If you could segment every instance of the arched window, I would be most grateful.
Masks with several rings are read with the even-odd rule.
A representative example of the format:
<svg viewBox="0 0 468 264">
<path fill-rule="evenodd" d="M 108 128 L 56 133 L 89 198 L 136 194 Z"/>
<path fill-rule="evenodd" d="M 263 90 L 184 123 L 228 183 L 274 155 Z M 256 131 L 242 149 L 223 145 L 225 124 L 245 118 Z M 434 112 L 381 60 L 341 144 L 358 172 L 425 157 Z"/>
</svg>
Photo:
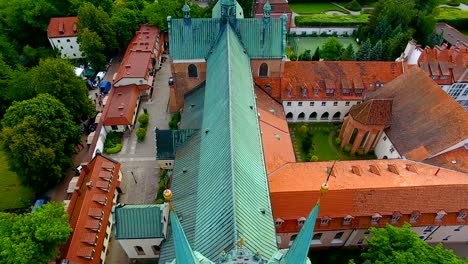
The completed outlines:
<svg viewBox="0 0 468 264">
<path fill-rule="evenodd" d="M 365 145 L 369 137 L 370 133 L 371 132 L 367 131 L 364 136 L 361 142 L 360 147 L 360 148 L 364 148 Z"/>
<path fill-rule="evenodd" d="M 268 65 L 266 63 L 262 63 L 260 66 L 259 71 L 259 77 L 268 77 Z"/>
<path fill-rule="evenodd" d="M 352 144 L 350 145 L 354 144 L 354 142 L 356 138 L 358 133 L 358 129 L 356 128 L 354 128 L 352 135 L 350 139 L 349 144 Z"/>
<path fill-rule="evenodd" d="M 328 120 L 329 118 L 329 113 L 327 112 L 323 113 L 321 116 L 321 120 Z"/>
<path fill-rule="evenodd" d="M 291 120 L 293 119 L 293 115 L 291 112 L 287 113 L 286 118 L 286 119 Z"/>
<path fill-rule="evenodd" d="M 333 116 L 333 118 L 331 119 L 335 120 L 339 120 L 341 116 L 341 113 L 340 112 L 336 112 Z"/>
<path fill-rule="evenodd" d="M 298 120 L 304 120 L 305 116 L 305 115 L 302 111 L 298 116 Z"/>
<path fill-rule="evenodd" d="M 314 112 L 310 114 L 309 119 L 310 120 L 316 120 L 317 118 L 317 114 L 318 113 Z"/>
<path fill-rule="evenodd" d="M 191 63 L 188 67 L 188 75 L 189 77 L 193 77 L 197 78 L 198 76 L 198 70 L 196 65 L 192 64 Z"/>
</svg>

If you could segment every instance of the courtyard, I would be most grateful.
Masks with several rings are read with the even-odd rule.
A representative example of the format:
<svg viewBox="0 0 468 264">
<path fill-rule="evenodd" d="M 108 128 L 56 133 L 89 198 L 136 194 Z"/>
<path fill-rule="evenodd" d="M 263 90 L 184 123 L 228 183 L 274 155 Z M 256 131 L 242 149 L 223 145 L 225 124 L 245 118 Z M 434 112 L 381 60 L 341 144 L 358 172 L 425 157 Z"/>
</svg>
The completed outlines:
<svg viewBox="0 0 468 264">
<path fill-rule="evenodd" d="M 311 50 L 312 54 L 313 54 L 317 47 L 321 48 L 328 38 L 329 37 L 290 37 L 288 40 L 291 51 L 296 55 L 301 54 L 306 50 Z M 353 38 L 349 37 L 339 37 L 338 40 L 342 43 L 343 47 L 347 47 L 350 44 L 352 44 L 355 52 L 359 50 L 359 46 Z"/>
<path fill-rule="evenodd" d="M 341 140 L 338 138 L 342 123 L 289 123 L 288 125 L 292 138 L 294 149 L 298 160 L 303 162 L 316 161 L 343 160 L 352 160 L 375 159 L 374 153 L 366 154 L 359 153 L 355 155 L 351 155 L 347 147 L 343 149 L 340 146 Z"/>
</svg>

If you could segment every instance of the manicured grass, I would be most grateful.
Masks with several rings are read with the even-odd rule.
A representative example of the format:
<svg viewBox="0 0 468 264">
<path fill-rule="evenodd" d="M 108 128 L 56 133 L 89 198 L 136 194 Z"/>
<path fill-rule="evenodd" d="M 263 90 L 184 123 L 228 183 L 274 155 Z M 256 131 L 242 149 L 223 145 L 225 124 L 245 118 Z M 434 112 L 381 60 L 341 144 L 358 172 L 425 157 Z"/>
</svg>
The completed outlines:
<svg viewBox="0 0 468 264">
<path fill-rule="evenodd" d="M 364 155 L 363 156 L 353 155 L 343 152 L 339 146 L 335 144 L 335 139 L 338 135 L 338 131 L 341 127 L 341 124 L 335 123 L 290 123 L 289 126 L 290 132 L 294 134 L 294 148 L 299 152 L 300 160 L 303 161 L 310 161 L 310 157 L 315 154 L 318 158 L 318 161 L 339 160 L 373 159 L 376 157 L 372 154 Z M 302 146 L 307 137 L 312 136 L 311 150 L 305 151 Z M 305 126 L 307 131 L 304 135 L 304 130 L 300 127 Z"/>
<path fill-rule="evenodd" d="M 317 14 L 324 13 L 328 11 L 337 11 L 345 13 L 349 13 L 348 11 L 337 6 L 331 3 L 290 3 L 289 6 L 293 12 L 300 14 Z"/>
<path fill-rule="evenodd" d="M 464 30 L 468 29 L 468 10 L 462 10 L 458 8 L 448 7 L 439 7 L 437 11 L 438 15 L 436 16 L 436 20 L 439 22 L 444 22 L 458 29 L 459 30 Z"/>
<path fill-rule="evenodd" d="M 3 211 L 9 209 L 25 208 L 31 205 L 34 198 L 34 193 L 30 188 L 22 186 L 18 177 L 14 172 L 9 171 L 7 162 L 6 157 L 3 151 L 0 151 L 0 211 Z"/>
<path fill-rule="evenodd" d="M 297 55 L 301 54 L 307 49 L 311 50 L 312 54 L 314 53 L 317 47 L 321 47 L 326 41 L 329 38 L 325 37 L 296 37 L 294 38 L 289 38 L 289 44 L 293 53 Z M 350 44 L 352 44 L 356 53 L 359 49 L 358 45 L 354 40 L 353 38 L 347 38 L 339 37 L 338 40 L 342 43 L 344 47 L 346 47 Z"/>
<path fill-rule="evenodd" d="M 301 16 L 297 16 L 295 19 L 295 23 L 297 27 L 304 26 L 356 26 L 367 23 L 369 18 L 369 14 L 353 15 L 349 15 L 327 14 L 311 14 L 313 15 Z"/>
<path fill-rule="evenodd" d="M 122 147 L 122 141 L 123 133 L 121 132 L 116 132 L 110 131 L 107 135 L 104 144 L 104 153 L 111 154 L 119 153 Z"/>
</svg>

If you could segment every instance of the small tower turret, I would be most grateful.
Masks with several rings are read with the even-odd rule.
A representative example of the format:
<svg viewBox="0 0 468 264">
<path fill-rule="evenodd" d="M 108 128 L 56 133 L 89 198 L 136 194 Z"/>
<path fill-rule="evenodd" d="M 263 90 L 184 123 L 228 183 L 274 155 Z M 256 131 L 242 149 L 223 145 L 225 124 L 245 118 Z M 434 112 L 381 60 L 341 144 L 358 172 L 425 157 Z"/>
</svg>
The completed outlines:
<svg viewBox="0 0 468 264">
<path fill-rule="evenodd" d="M 186 3 L 183 7 L 182 9 L 183 13 L 184 24 L 187 25 L 189 25 L 191 23 L 190 8 L 188 4 Z"/>
<path fill-rule="evenodd" d="M 272 9 L 270 4 L 269 1 L 270 0 L 267 0 L 263 8 L 263 14 L 264 18 L 270 18 L 270 14 Z"/>
</svg>

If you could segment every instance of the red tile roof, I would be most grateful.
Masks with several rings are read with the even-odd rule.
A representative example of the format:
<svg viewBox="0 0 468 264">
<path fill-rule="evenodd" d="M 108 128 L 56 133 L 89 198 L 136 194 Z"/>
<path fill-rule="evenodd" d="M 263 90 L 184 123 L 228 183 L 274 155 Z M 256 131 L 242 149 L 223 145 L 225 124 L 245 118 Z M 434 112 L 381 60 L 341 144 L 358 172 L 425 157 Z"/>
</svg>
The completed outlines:
<svg viewBox="0 0 468 264">
<path fill-rule="evenodd" d="M 281 82 L 281 94 L 282 100 L 358 100 L 362 99 L 366 92 L 377 90 L 379 86 L 387 83 L 402 74 L 403 70 L 402 64 L 398 62 L 366 62 L 344 61 L 290 61 L 285 63 L 284 75 Z M 332 89 L 331 93 L 327 93 L 327 89 Z"/>
<path fill-rule="evenodd" d="M 391 124 L 392 106 L 392 99 L 372 99 L 359 104 L 352 107 L 349 114 L 353 117 L 353 119 L 365 125 L 383 125 L 388 126 Z"/>
<path fill-rule="evenodd" d="M 464 43 L 468 45 L 468 38 L 462 33 L 456 29 L 445 23 L 437 23 L 436 26 L 436 32 L 439 34 L 443 33 L 443 37 L 449 44 L 454 45 L 459 45 L 462 43 Z"/>
<path fill-rule="evenodd" d="M 391 215 L 395 210 L 403 214 L 411 214 L 414 210 L 423 213 L 435 213 L 440 210 L 448 212 L 457 212 L 468 208 L 468 178 L 467 174 L 408 160 L 398 159 L 392 160 L 375 160 L 341 161 L 336 163 L 329 181 L 329 190 L 321 200 L 321 205 L 319 216 L 343 217 L 349 214 L 354 217 L 361 216 L 370 216 L 376 213 L 383 215 Z M 279 217 L 283 219 L 297 219 L 302 216 L 308 215 L 318 198 L 321 184 L 325 182 L 327 175 L 327 168 L 332 166 L 334 162 L 308 162 L 306 163 L 290 163 L 269 174 L 270 191 L 274 218 Z M 380 170 L 380 175 L 370 172 L 370 165 L 376 166 Z M 353 166 L 360 168 L 360 175 L 353 173 Z"/>
<path fill-rule="evenodd" d="M 109 95 L 108 104 L 109 104 L 108 109 L 103 119 L 103 123 L 105 126 L 118 125 L 132 125 L 133 118 L 135 114 L 135 109 L 137 105 L 139 97 L 139 88 L 135 85 L 128 85 L 130 86 L 113 87 Z"/>
<path fill-rule="evenodd" d="M 77 36 L 76 27 L 76 23 L 79 19 L 75 16 L 76 17 L 61 17 L 51 18 L 48 27 L 48 36 L 49 38 L 53 38 L 68 37 Z"/>
<path fill-rule="evenodd" d="M 70 261 L 78 263 L 100 263 L 100 255 L 102 251 L 106 233 L 106 229 L 113 204 L 113 200 L 119 180 L 120 163 L 114 161 L 99 154 L 98 153 L 88 166 L 84 167 L 77 183 L 78 189 L 72 195 L 71 201 L 67 211 L 70 216 L 70 224 L 74 230 L 66 246 L 62 252 L 64 258 Z M 112 170 L 112 177 L 108 191 L 102 189 L 97 187 L 97 183 L 101 180 L 99 176 L 101 171 Z M 107 200 L 105 204 L 96 200 L 97 197 L 101 197 L 99 200 L 103 200 L 101 196 L 105 197 Z"/>
<path fill-rule="evenodd" d="M 407 72 L 374 93 L 369 95 L 369 99 L 385 99 L 389 98 L 393 99 L 391 126 L 385 130 L 386 133 L 400 154 L 405 156 L 410 159 L 420 161 L 430 157 L 455 145 L 468 138 L 468 113 L 452 98 L 445 92 L 422 71 L 418 68 L 411 68 Z"/>
<path fill-rule="evenodd" d="M 422 161 L 425 163 L 450 169 L 466 173 L 468 173 L 468 151 L 466 147 L 462 147 L 455 149 L 429 159 Z"/>
<path fill-rule="evenodd" d="M 117 83 L 124 78 L 143 78 L 147 79 L 149 71 L 152 69 L 152 59 L 156 57 L 154 53 L 156 46 L 156 41 L 159 34 L 159 29 L 155 26 L 141 25 L 128 46 L 119 68 L 114 82 Z"/>
<path fill-rule="evenodd" d="M 270 1 L 271 10 L 271 14 L 277 13 L 281 14 L 286 13 L 292 13 L 287 1 L 283 0 L 274 0 Z M 263 9 L 266 2 L 266 0 L 260 0 L 259 3 L 256 4 L 255 13 L 256 14 L 262 14 L 263 16 Z"/>
</svg>

